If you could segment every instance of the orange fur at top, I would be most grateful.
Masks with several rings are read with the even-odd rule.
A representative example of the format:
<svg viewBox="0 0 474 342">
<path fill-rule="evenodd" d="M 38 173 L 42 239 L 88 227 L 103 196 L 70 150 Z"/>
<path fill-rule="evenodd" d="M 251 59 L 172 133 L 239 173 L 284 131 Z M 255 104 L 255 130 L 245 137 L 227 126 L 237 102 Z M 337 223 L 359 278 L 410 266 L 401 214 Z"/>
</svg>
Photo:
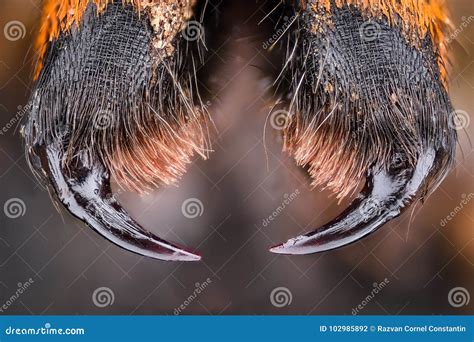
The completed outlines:
<svg viewBox="0 0 474 342">
<path fill-rule="evenodd" d="M 352 5 L 359 9 L 363 14 L 373 18 L 385 18 L 392 25 L 402 25 L 402 30 L 410 42 L 415 45 L 429 33 L 434 43 L 439 48 L 439 64 L 443 81 L 446 81 L 447 49 L 444 42 L 446 31 L 451 25 L 445 6 L 444 0 L 319 0 L 312 4 L 312 7 L 315 11 L 323 9 L 329 13 L 331 10 L 331 5 L 332 1 L 340 8 L 345 5 Z"/>
<path fill-rule="evenodd" d="M 86 132 L 74 129 L 74 125 L 79 124 L 83 121 L 94 120 L 94 112 L 85 114 L 77 113 L 78 117 L 72 125 L 68 155 L 68 162 L 74 157 L 75 149 L 87 150 L 94 156 L 98 157 L 121 187 L 139 192 L 151 190 L 163 184 L 172 184 L 183 175 L 193 155 L 198 154 L 205 159 L 209 150 L 207 138 L 207 112 L 193 102 L 192 95 L 197 90 L 191 89 L 191 78 L 186 74 L 181 76 L 172 74 L 173 82 L 182 82 L 169 89 L 168 100 L 174 102 L 162 107 L 155 103 L 143 102 L 145 110 L 135 111 L 132 106 L 124 109 L 129 110 L 130 121 L 125 129 L 118 120 L 105 129 Z M 160 58 L 166 56 L 170 57 L 174 52 L 173 40 L 191 17 L 195 0 L 121 0 L 123 4 L 132 4 L 137 12 L 146 15 L 154 35 L 149 48 L 158 53 Z M 95 4 L 98 15 L 104 12 L 114 0 L 45 0 L 41 25 L 35 46 L 39 59 L 36 70 L 35 80 L 43 68 L 45 55 L 49 44 L 76 27 L 80 27 L 89 4 Z M 154 111 L 158 108 L 165 110 L 172 108 L 172 113 L 162 116 L 173 118 L 168 121 Z M 131 135 L 127 133 L 127 139 L 116 132 L 133 131 Z M 67 98 L 57 100 L 68 104 Z M 94 98 L 90 104 L 94 107 Z"/>
<path fill-rule="evenodd" d="M 59 37 L 60 33 L 69 31 L 73 25 L 77 25 L 80 23 L 82 16 L 90 1 L 90 0 L 45 0 L 44 4 L 40 29 L 35 44 L 35 49 L 39 58 L 35 73 L 35 80 L 38 76 L 43 66 L 43 59 L 46 52 L 47 46 L 48 43 L 53 41 Z M 109 0 L 92 0 L 96 4 L 97 8 L 102 9 L 106 6 Z"/>
<path fill-rule="evenodd" d="M 44 56 L 46 52 L 48 44 L 58 38 L 62 32 L 67 32 L 74 26 L 79 26 L 83 15 L 87 7 L 91 2 L 95 4 L 99 14 L 105 10 L 107 6 L 112 0 L 45 0 L 40 30 L 36 41 L 35 48 L 39 58 L 35 74 L 35 80 L 43 67 Z M 122 0 L 122 4 L 133 4 L 137 11 L 147 10 L 150 15 L 150 23 L 154 30 L 156 35 L 153 43 L 153 47 L 165 51 L 161 54 L 167 55 L 171 55 L 174 50 L 171 42 L 178 32 L 182 29 L 184 24 L 192 15 L 192 9 L 196 0 Z"/>
</svg>

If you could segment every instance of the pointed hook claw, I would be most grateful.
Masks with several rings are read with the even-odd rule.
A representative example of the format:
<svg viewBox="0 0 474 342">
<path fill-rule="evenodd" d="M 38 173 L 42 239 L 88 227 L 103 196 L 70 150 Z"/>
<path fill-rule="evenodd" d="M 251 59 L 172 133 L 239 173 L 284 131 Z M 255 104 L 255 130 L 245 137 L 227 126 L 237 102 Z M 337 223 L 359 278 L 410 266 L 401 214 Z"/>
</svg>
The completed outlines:
<svg viewBox="0 0 474 342">
<path fill-rule="evenodd" d="M 438 173 L 437 157 L 434 149 L 430 149 L 421 154 L 415 167 L 391 167 L 386 171 L 382 169 L 373 171 L 369 173 L 365 187 L 360 194 L 343 213 L 329 223 L 307 234 L 289 240 L 285 243 L 271 248 L 270 252 L 280 254 L 309 254 L 326 251 L 348 245 L 374 232 L 384 224 L 401 214 L 423 190 L 426 179 Z"/>
<path fill-rule="evenodd" d="M 42 146 L 35 149 L 40 159 L 41 167 L 49 177 L 49 181 L 52 185 L 60 201 L 70 213 L 84 222 L 98 233 L 115 244 L 134 253 L 160 260 L 173 261 L 199 261 L 201 257 L 166 241 L 147 231 L 131 218 L 115 198 L 112 193 L 108 171 L 97 161 L 93 161 L 84 153 L 75 158 L 73 166 L 64 167 L 63 161 L 64 155 L 62 144 L 53 143 L 46 146 Z"/>
</svg>

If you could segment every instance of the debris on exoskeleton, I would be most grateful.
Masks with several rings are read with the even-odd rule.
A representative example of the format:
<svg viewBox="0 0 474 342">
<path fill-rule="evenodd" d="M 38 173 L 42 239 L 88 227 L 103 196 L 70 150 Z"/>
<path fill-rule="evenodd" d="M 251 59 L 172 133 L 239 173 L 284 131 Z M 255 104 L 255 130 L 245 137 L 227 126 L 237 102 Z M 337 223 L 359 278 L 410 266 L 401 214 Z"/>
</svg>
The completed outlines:
<svg viewBox="0 0 474 342">
<path fill-rule="evenodd" d="M 449 171 L 453 163 L 457 138 L 452 122 L 453 110 L 446 88 L 446 53 L 443 39 L 448 23 L 446 12 L 441 0 L 392 1 L 388 0 L 308 0 L 294 2 L 294 8 L 298 15 L 298 27 L 294 29 L 288 41 L 286 71 L 292 83 L 287 86 L 289 121 L 283 132 L 285 151 L 293 155 L 298 165 L 306 166 L 315 186 L 325 186 L 335 192 L 339 198 L 346 197 L 355 191 L 359 183 L 365 180 L 365 186 L 361 193 L 343 213 L 333 221 L 310 233 L 290 240 L 284 244 L 272 248 L 271 252 L 287 254 L 308 254 L 341 247 L 364 237 L 399 215 L 416 200 L 424 198 L 437 188 Z"/>
<path fill-rule="evenodd" d="M 115 199 L 109 185 L 114 178 L 121 187 L 141 192 L 178 181 L 195 154 L 206 158 L 209 150 L 208 135 L 208 115 L 197 90 L 196 70 L 202 62 L 199 48 L 203 42 L 203 24 L 195 17 L 197 0 L 45 0 L 42 24 L 36 46 L 39 57 L 28 117 L 23 131 L 28 159 L 32 169 L 69 211 L 112 242 L 133 252 L 163 260 L 200 260 L 199 256 L 167 242 L 147 231 L 131 218 Z M 287 57 L 279 86 L 286 94 L 288 118 L 283 129 L 284 150 L 295 158 L 297 164 L 306 168 L 315 186 L 325 186 L 342 198 L 352 195 L 361 182 L 366 182 L 363 190 L 340 216 L 322 227 L 270 249 L 277 254 L 307 254 L 341 247 L 364 237 L 399 215 L 415 201 L 426 198 L 443 181 L 453 164 L 457 137 L 453 122 L 453 110 L 447 91 L 447 54 L 443 39 L 449 23 L 442 0 L 287 0 L 294 12 L 271 48 L 282 41 L 288 31 Z"/>
<path fill-rule="evenodd" d="M 44 7 L 44 14 L 37 43 L 39 58 L 36 83 L 30 101 L 32 105 L 24 130 L 27 157 L 33 170 L 72 214 L 114 243 L 133 252 L 163 260 L 200 260 L 199 256 L 171 244 L 153 235 L 133 220 L 114 198 L 110 186 L 112 176 L 121 187 L 141 192 L 175 182 L 184 174 L 187 165 L 196 154 L 206 158 L 208 153 L 208 115 L 198 96 L 195 68 L 200 64 L 199 51 L 203 35 L 201 23 L 192 19 L 196 0 L 46 0 Z"/>
</svg>

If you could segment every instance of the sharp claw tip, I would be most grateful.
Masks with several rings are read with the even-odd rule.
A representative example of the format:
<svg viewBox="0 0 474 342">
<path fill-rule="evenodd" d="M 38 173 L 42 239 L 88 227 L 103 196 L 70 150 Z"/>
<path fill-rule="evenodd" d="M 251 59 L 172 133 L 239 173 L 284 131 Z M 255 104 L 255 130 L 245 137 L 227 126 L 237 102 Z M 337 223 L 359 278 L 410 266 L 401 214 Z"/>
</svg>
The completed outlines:
<svg viewBox="0 0 474 342">
<path fill-rule="evenodd" d="M 282 244 L 277 245 L 270 248 L 269 251 L 276 254 L 284 254 L 288 255 L 301 254 L 307 254 L 305 253 L 304 252 L 304 248 L 302 248 L 305 242 L 307 242 L 307 237 L 305 236 L 299 236 L 295 238 L 293 238 Z"/>
<path fill-rule="evenodd" d="M 188 252 L 180 252 L 180 253 L 176 255 L 176 259 L 174 259 L 178 261 L 195 262 L 203 260 L 201 259 L 203 258 L 199 255 Z"/>
<path fill-rule="evenodd" d="M 268 250 L 272 253 L 279 254 L 287 254 L 286 250 L 283 245 L 277 245 L 272 247 Z"/>
</svg>

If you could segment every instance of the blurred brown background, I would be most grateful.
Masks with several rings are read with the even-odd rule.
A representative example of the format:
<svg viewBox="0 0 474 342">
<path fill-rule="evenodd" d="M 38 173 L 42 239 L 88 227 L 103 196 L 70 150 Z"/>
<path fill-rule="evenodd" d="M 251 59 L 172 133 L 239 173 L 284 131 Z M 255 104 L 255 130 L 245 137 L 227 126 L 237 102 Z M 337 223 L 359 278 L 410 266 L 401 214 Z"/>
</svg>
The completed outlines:
<svg viewBox="0 0 474 342">
<path fill-rule="evenodd" d="M 40 11 L 40 0 L 1 0 L 0 5 L 0 122 L 0 245 L 0 306 L 5 314 L 172 314 L 182 305 L 181 314 L 352 314 L 355 307 L 362 305 L 359 314 L 473 314 L 474 297 L 474 194 L 474 152 L 470 141 L 474 136 L 474 123 L 470 123 L 461 131 L 456 167 L 437 192 L 423 205 L 395 220 L 361 242 L 342 249 L 317 255 L 292 257 L 273 255 L 266 251 L 268 247 L 324 223 L 343 209 L 328 193 L 310 189 L 307 177 L 281 151 L 281 142 L 276 133 L 268 129 L 264 138 L 264 124 L 272 98 L 268 87 L 282 66 L 261 46 L 277 28 L 270 19 L 258 24 L 278 1 L 228 1 L 218 9 L 212 1 L 208 9 L 219 21 L 214 31 L 219 33 L 208 36 L 207 78 L 201 82 L 215 95 L 208 100 L 217 128 L 213 153 L 209 161 L 196 161 L 178 187 L 163 188 L 150 195 L 121 194 L 120 199 L 136 219 L 152 230 L 169 239 L 200 250 L 204 262 L 184 264 L 154 261 L 132 254 L 112 245 L 66 213 L 58 213 L 44 190 L 35 181 L 26 165 L 19 133 L 19 119 L 30 92 L 33 57 L 31 50 Z M 456 40 L 450 44 L 452 63 L 450 91 L 456 108 L 472 116 L 474 111 L 474 10 L 471 0 L 449 0 L 454 25 L 458 30 Z M 183 201 L 196 197 L 202 204 L 202 215 L 192 219 L 186 218 L 181 211 Z M 300 195 L 268 226 L 262 222 L 296 189 Z M 8 218 L 3 207 L 14 199 L 25 205 L 18 218 Z M 272 291 L 282 287 L 282 305 L 272 299 Z M 7 38 L 6 31 L 12 25 L 20 28 L 20 35 Z M 102 287 L 110 300 L 102 305 L 96 301 Z M 368 300 L 368 296 L 382 283 L 384 287 Z M 455 211 L 453 218 L 445 224 L 441 220 Z M 197 294 L 196 285 L 205 283 L 205 289 Z M 30 278 L 34 281 L 18 295 Z"/>
</svg>

